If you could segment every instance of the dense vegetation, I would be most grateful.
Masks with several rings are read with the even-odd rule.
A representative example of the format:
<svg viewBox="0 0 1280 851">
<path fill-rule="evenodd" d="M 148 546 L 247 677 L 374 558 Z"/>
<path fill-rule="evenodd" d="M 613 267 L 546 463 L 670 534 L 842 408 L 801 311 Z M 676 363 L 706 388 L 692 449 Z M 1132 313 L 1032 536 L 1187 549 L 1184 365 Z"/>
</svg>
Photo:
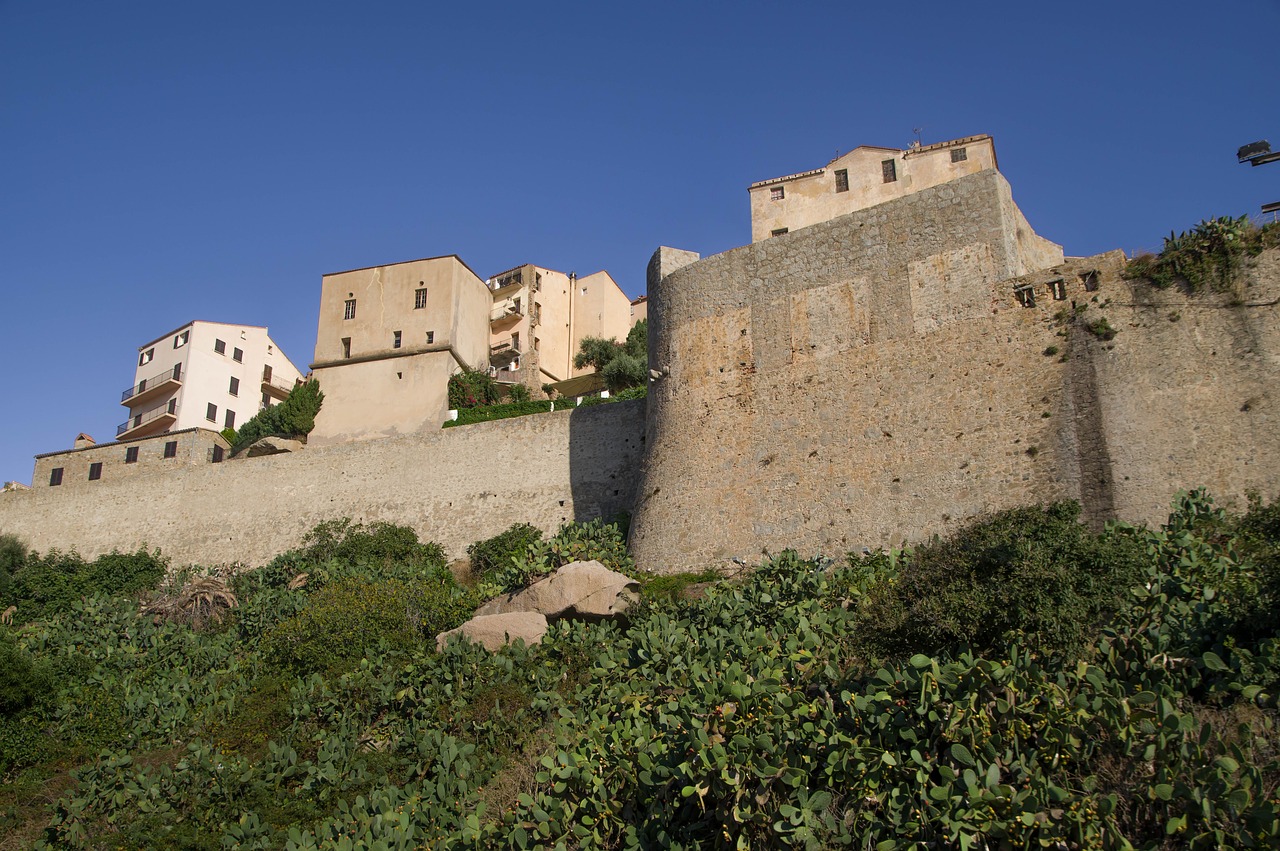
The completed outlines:
<svg viewBox="0 0 1280 851">
<path fill-rule="evenodd" d="M 1232 291 L 1240 279 L 1237 273 L 1248 258 L 1256 256 L 1266 249 L 1280 247 L 1280 224 L 1274 222 L 1261 225 L 1254 225 L 1246 215 L 1238 218 L 1226 217 L 1204 220 L 1190 230 L 1165 238 L 1160 254 L 1142 254 L 1132 259 L 1125 271 L 1126 277 L 1145 279 L 1161 289 L 1180 284 L 1194 292 L 1206 290 L 1220 292 Z"/>
<path fill-rule="evenodd" d="M 0 652 L 5 678 L 0 714 L 0 844 L 7 847 L 360 848 L 465 847 L 947 847 L 974 848 L 1275 847 L 1280 840 L 1280 754 L 1275 725 L 1280 647 L 1280 503 L 1229 516 L 1195 492 L 1180 498 L 1167 525 L 1154 531 L 1117 524 L 1097 536 L 1076 525 L 1073 505 L 1008 512 L 916 549 L 829 560 L 781 554 L 743 576 L 714 583 L 699 599 L 651 592 L 626 624 L 555 622 L 542 645 L 492 653 L 458 642 L 437 653 L 428 633 L 463 616 L 477 595 L 448 578 L 438 549 L 395 527 L 330 524 L 313 533 L 300 549 L 229 581 L 239 605 L 200 629 L 159 614 L 127 593 L 90 593 L 5 633 Z M 491 584 L 499 571 L 594 552 L 625 560 L 621 530 L 601 525 L 566 529 L 549 542 L 525 530 L 475 545 Z"/>
<path fill-rule="evenodd" d="M 613 339 L 586 337 L 581 341 L 579 352 L 575 355 L 574 366 L 579 369 L 591 366 L 600 374 L 610 392 L 615 393 L 630 388 L 644 385 L 648 378 L 647 347 L 647 319 L 636 323 L 629 332 L 625 341 L 620 343 Z"/>
<path fill-rule="evenodd" d="M 235 434 L 231 449 L 232 456 L 237 454 L 261 438 L 272 436 L 295 438 L 304 437 L 314 429 L 316 416 L 321 408 L 324 397 L 316 380 L 310 379 L 294 387 L 288 398 L 278 405 L 267 407 L 243 424 Z"/>
</svg>

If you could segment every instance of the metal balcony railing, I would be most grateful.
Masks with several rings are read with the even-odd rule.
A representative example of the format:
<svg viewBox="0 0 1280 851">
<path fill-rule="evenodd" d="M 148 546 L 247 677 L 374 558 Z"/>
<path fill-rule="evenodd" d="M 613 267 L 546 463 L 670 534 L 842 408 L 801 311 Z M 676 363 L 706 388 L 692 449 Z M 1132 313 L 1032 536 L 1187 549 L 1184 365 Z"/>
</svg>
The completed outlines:
<svg viewBox="0 0 1280 851">
<path fill-rule="evenodd" d="M 508 318 L 514 318 L 523 316 L 525 312 L 525 308 L 523 303 L 517 303 L 513 301 L 509 301 L 495 307 L 491 313 L 491 322 L 496 322 Z"/>
<path fill-rule="evenodd" d="M 149 378 L 144 379 L 137 384 L 123 391 L 121 399 L 122 403 L 137 395 L 141 394 L 149 388 L 153 389 L 160 384 L 167 381 L 181 381 L 181 363 L 175 365 L 170 369 Z"/>
<path fill-rule="evenodd" d="M 117 427 L 117 437 L 128 431 L 135 429 L 160 417 L 169 416 L 176 416 L 177 399 L 172 399 L 166 404 L 134 416 Z"/>
</svg>

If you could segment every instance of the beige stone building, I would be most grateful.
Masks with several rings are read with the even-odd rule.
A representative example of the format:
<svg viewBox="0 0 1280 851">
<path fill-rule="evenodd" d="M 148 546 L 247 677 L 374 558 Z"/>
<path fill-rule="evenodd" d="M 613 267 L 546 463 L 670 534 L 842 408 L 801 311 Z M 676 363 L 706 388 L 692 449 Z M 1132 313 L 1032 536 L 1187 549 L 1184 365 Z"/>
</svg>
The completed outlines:
<svg viewBox="0 0 1280 851">
<path fill-rule="evenodd" d="M 988 169 L 998 169 L 992 136 L 976 135 L 940 143 L 905 149 L 861 146 L 832 160 L 823 168 L 756 182 L 749 186 L 753 243 L 819 223 Z"/>
<path fill-rule="evenodd" d="M 531 264 L 524 264 L 488 279 L 493 301 L 490 329 L 490 366 L 492 374 L 501 382 L 524 384 L 537 394 L 544 384 L 554 383 L 588 373 L 590 369 L 575 369 L 572 361 L 585 337 L 625 339 L 633 323 L 632 304 L 608 272 L 602 271 L 582 278 Z"/>
<path fill-rule="evenodd" d="M 312 369 L 325 398 L 308 443 L 321 445 L 388 436 L 439 427 L 447 415 L 447 387 L 449 376 L 464 369 L 484 369 L 488 362 L 491 314 L 495 303 L 487 286 L 457 255 L 447 255 L 323 275 L 317 338 Z"/>
<path fill-rule="evenodd" d="M 72 449 L 36 455 L 32 486 L 37 489 L 51 487 L 77 491 L 94 487 L 101 482 L 111 482 L 205 464 L 222 462 L 230 446 L 216 430 L 202 428 L 189 428 L 97 445 L 89 435 L 82 434 L 78 436 Z"/>
<path fill-rule="evenodd" d="M 139 347 L 134 382 L 121 393 L 121 404 L 128 409 L 128 418 L 117 427 L 116 440 L 128 440 L 195 428 L 218 430 L 238 427 L 263 408 L 285 399 L 302 375 L 269 336 L 267 327 L 193 321 Z"/>
</svg>

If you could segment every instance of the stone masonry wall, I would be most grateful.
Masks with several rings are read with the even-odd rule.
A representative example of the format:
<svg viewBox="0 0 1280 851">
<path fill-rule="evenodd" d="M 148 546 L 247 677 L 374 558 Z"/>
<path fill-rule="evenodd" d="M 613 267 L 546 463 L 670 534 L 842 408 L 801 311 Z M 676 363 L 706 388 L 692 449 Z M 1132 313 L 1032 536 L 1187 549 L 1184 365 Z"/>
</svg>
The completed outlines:
<svg viewBox="0 0 1280 851">
<path fill-rule="evenodd" d="M 347 516 L 359 521 L 387 521 L 412 526 L 424 540 L 440 541 L 452 557 L 461 557 L 469 543 L 497 534 L 517 522 L 528 522 L 550 533 L 566 520 L 584 520 L 629 510 L 643 445 L 643 401 L 634 401 L 327 447 L 309 447 L 300 452 L 177 469 L 118 481 L 103 480 L 92 490 L 68 492 L 48 488 L 0 494 L 0 532 L 16 534 L 37 550 L 74 548 L 88 558 L 114 548 L 160 547 L 177 565 L 239 563 L 256 566 L 298 543 L 305 532 L 321 521 Z"/>
<path fill-rule="evenodd" d="M 1055 258 L 1023 220 L 998 173 L 985 172 L 887 204 L 677 268 L 649 289 L 652 312 L 663 317 L 651 327 L 650 367 L 667 374 L 649 388 L 648 449 L 632 525 L 632 547 L 640 567 L 657 571 L 697 568 L 790 548 L 833 555 L 945 533 L 968 518 L 1004 508 L 1065 498 L 1079 499 L 1094 524 L 1114 515 L 1140 521 L 1160 520 L 1177 488 L 1205 484 L 1227 499 L 1240 499 L 1248 488 L 1277 493 L 1275 405 L 1275 296 L 1260 283 L 1247 306 L 1229 307 L 1226 298 L 1155 292 L 1122 280 L 1120 252 L 1034 270 Z M 1085 329 L 1101 315 L 1120 331 L 1108 342 Z M 1025 307 L 1014 288 L 1030 286 L 1035 304 Z M 1184 306 L 1177 322 L 1166 299 Z"/>
</svg>

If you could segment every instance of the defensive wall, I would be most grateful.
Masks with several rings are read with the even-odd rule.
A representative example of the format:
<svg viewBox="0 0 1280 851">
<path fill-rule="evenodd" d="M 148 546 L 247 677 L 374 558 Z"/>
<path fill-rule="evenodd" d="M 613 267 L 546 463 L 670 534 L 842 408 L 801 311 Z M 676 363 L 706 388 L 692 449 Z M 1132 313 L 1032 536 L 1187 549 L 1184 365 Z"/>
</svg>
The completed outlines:
<svg viewBox="0 0 1280 851">
<path fill-rule="evenodd" d="M 106 479 L 76 490 L 42 488 L 0 494 L 0 532 L 15 533 L 40 552 L 55 547 L 92 557 L 110 550 L 158 546 L 176 564 L 262 564 L 296 544 L 318 522 L 345 517 L 364 522 L 385 521 L 411 526 L 422 539 L 440 542 L 452 557 L 461 557 L 470 543 L 496 534 L 521 521 L 551 533 L 567 520 L 610 516 L 630 509 L 644 441 L 644 401 L 631 401 L 331 446 L 306 448 L 298 452 L 159 471 L 113 481 Z"/>
<path fill-rule="evenodd" d="M 650 366 L 660 377 L 649 386 L 646 454 L 632 524 L 632 549 L 641 568 L 667 571 L 722 564 L 788 548 L 834 555 L 942 534 L 970 517 L 1009 507 L 1065 498 L 1080 499 L 1091 523 L 1116 515 L 1136 521 L 1160 521 L 1177 489 L 1202 484 L 1227 500 L 1241 500 L 1250 488 L 1272 496 L 1280 487 L 1280 431 L 1276 419 L 1280 259 L 1264 254 L 1242 304 L 1230 295 L 1197 296 L 1124 281 L 1122 253 L 1066 261 L 1027 227 L 1002 176 L 992 170 L 698 262 L 690 253 L 661 248 L 650 265 Z M 1087 329 L 1103 316 L 1118 333 L 1107 341 Z"/>
</svg>

